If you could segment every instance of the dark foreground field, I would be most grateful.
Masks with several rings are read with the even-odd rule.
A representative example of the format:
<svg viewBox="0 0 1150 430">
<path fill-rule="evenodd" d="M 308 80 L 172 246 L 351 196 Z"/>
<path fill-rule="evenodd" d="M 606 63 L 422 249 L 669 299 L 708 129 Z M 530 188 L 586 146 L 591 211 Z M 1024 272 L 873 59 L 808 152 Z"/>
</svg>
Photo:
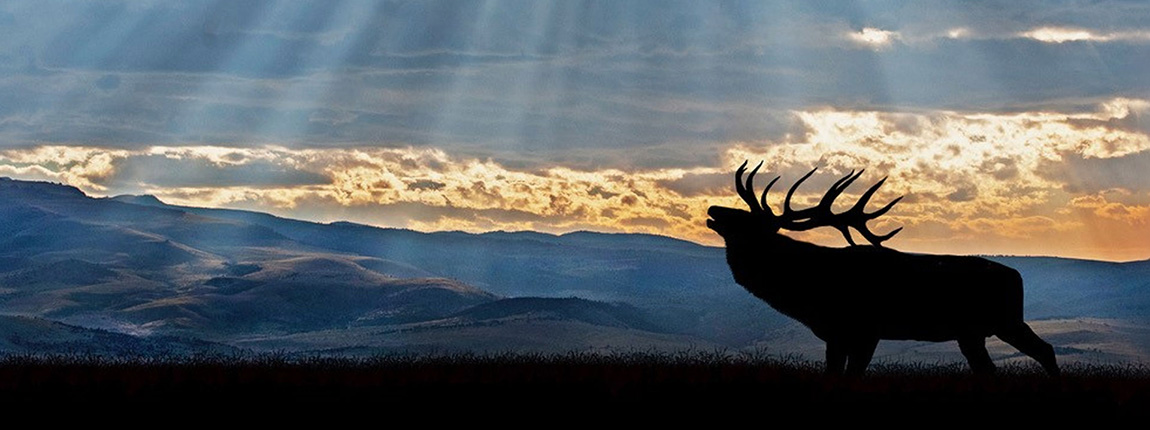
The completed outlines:
<svg viewBox="0 0 1150 430">
<path fill-rule="evenodd" d="M 503 408 L 588 406 L 691 407 L 697 413 L 752 405 L 756 410 L 786 412 L 797 408 L 868 409 L 879 411 L 971 410 L 979 413 L 1051 411 L 1143 414 L 1150 405 L 1150 368 L 1131 366 L 1065 365 L 1065 376 L 1056 379 L 1045 376 L 1035 367 L 1007 366 L 994 378 L 973 378 L 963 365 L 875 364 L 863 379 L 825 378 L 818 363 L 765 355 L 748 355 L 719 352 L 693 352 L 678 354 L 645 353 L 532 355 L 528 354 L 486 355 L 386 356 L 364 359 L 274 356 L 212 356 L 161 358 L 111 358 L 76 356 L 9 356 L 0 358 L 0 402 L 138 402 L 231 405 L 259 402 L 326 402 L 335 405 L 372 403 L 391 406 L 430 404 Z"/>
</svg>

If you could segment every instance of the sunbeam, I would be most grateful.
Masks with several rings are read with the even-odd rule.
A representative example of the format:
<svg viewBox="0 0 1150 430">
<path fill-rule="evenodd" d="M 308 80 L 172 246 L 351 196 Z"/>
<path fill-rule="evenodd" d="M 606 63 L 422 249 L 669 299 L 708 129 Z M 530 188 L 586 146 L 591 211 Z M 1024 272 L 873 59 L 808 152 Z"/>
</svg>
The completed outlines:
<svg viewBox="0 0 1150 430">
<path fill-rule="evenodd" d="M 333 2 L 199 0 L 175 3 L 146 0 L 75 1 L 7 1 L 0 12 L 0 176 L 64 182 L 101 196 L 148 193 L 179 204 L 250 209 L 323 221 L 343 220 L 423 230 L 506 230 L 635 232 L 667 235 L 713 245 L 719 241 L 704 225 L 704 207 L 730 199 L 729 172 L 746 159 L 763 159 L 769 170 L 790 178 L 816 165 L 832 175 L 866 167 L 868 177 L 890 176 L 886 188 L 909 196 L 888 218 L 907 228 L 893 244 L 922 252 L 1053 254 L 1115 260 L 1141 259 L 1149 255 L 1150 187 L 1139 166 L 1150 158 L 1149 88 L 1144 78 L 1150 41 L 1139 19 L 1150 11 L 1133 5 L 1119 13 L 1079 4 L 1036 15 L 1024 6 L 918 4 L 904 7 L 885 2 L 810 4 L 476 0 L 456 3 L 353 0 Z M 795 197 L 809 203 L 825 177 Z M 835 235 L 811 231 L 808 238 L 832 244 Z"/>
</svg>

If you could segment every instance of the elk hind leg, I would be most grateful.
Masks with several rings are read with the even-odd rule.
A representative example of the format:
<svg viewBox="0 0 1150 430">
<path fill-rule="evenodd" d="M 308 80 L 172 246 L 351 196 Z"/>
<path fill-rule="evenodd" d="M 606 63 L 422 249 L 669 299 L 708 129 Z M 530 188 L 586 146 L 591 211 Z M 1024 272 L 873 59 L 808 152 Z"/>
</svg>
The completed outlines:
<svg viewBox="0 0 1150 430">
<path fill-rule="evenodd" d="M 846 371 L 847 376 L 860 376 L 864 374 L 872 359 L 879 340 L 877 339 L 860 339 L 852 344 L 848 353 L 848 361 Z"/>
<path fill-rule="evenodd" d="M 847 349 L 845 344 L 840 341 L 827 341 L 826 350 L 826 360 L 825 374 L 837 376 L 842 375 L 847 360 Z"/>
<path fill-rule="evenodd" d="M 973 337 L 961 338 L 958 341 L 961 352 L 967 360 L 973 373 L 981 375 L 986 375 L 993 374 L 996 369 L 995 365 L 991 359 L 985 346 L 985 338 L 980 336 Z"/>
<path fill-rule="evenodd" d="M 1024 322 L 1019 321 L 999 331 L 997 335 L 1000 339 L 1016 348 L 1023 353 L 1037 360 L 1048 374 L 1052 376 L 1060 376 L 1060 370 L 1057 364 L 1053 347 L 1036 335 L 1030 327 Z"/>
</svg>

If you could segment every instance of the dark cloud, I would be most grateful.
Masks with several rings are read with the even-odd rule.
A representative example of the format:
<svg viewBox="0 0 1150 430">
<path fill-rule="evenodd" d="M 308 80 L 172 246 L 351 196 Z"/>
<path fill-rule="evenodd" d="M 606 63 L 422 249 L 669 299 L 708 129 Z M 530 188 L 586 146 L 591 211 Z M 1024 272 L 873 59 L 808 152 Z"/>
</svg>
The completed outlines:
<svg viewBox="0 0 1150 430">
<path fill-rule="evenodd" d="M 879 116 L 884 122 L 884 132 L 890 134 L 896 132 L 909 135 L 919 135 L 924 129 L 928 127 L 933 118 L 925 118 L 921 115 L 910 114 L 906 113 L 886 113 Z"/>
<path fill-rule="evenodd" d="M 628 226 L 642 226 L 658 228 L 665 228 L 670 225 L 668 221 L 662 218 L 648 217 L 634 217 L 630 218 L 624 218 L 619 220 L 620 224 Z"/>
<path fill-rule="evenodd" d="M 980 173 L 987 174 L 996 179 L 1002 181 L 1007 181 L 1016 178 L 1019 173 L 1017 165 L 1017 157 L 997 157 L 984 160 L 978 169 Z"/>
<path fill-rule="evenodd" d="M 538 214 L 521 210 L 492 208 L 478 209 L 453 206 L 445 206 L 433 205 L 420 202 L 398 202 L 382 204 L 370 203 L 347 206 L 340 205 L 333 198 L 317 196 L 309 196 L 297 200 L 296 208 L 284 214 L 312 219 L 351 220 L 378 225 L 402 226 L 409 225 L 413 222 L 432 223 L 451 221 L 474 222 L 478 220 L 496 221 L 500 223 L 542 223 L 553 224 L 575 220 L 567 216 Z M 228 206 L 260 210 L 268 209 L 260 202 L 256 201 L 234 202 Z"/>
<path fill-rule="evenodd" d="M 688 210 L 690 209 L 687 205 L 681 204 L 660 204 L 655 206 L 664 211 L 667 215 L 685 220 L 690 220 L 697 217 L 700 213 L 693 214 Z"/>
<path fill-rule="evenodd" d="M 946 197 L 946 199 L 952 202 L 965 202 L 974 200 L 978 195 L 978 188 L 972 184 L 966 184 L 957 187 L 956 190 L 950 193 Z"/>
<path fill-rule="evenodd" d="M 733 188 L 732 175 L 728 173 L 709 173 L 705 174 L 687 174 L 678 179 L 658 181 L 658 185 L 675 192 L 685 197 L 689 197 L 701 195 L 722 195 L 730 193 Z"/>
<path fill-rule="evenodd" d="M 1138 192 L 1150 189 L 1150 176 L 1145 171 L 1150 164 L 1150 150 L 1118 157 L 1108 158 L 1088 158 L 1076 153 L 1063 153 L 1061 161 L 1047 161 L 1039 166 L 1038 174 L 1050 180 L 1062 183 L 1066 190 L 1073 193 L 1085 193 L 1092 194 L 1115 188 Z"/>
<path fill-rule="evenodd" d="M 447 185 L 444 183 L 431 180 L 423 179 L 407 182 L 406 185 L 407 189 L 414 190 L 439 190 L 445 187 Z"/>
<path fill-rule="evenodd" d="M 552 194 L 553 195 L 549 195 L 549 205 L 550 213 L 562 216 L 568 215 L 572 210 L 573 202 L 565 196 Z"/>
<path fill-rule="evenodd" d="M 140 184 L 167 187 L 267 186 L 291 186 L 329 184 L 331 179 L 319 174 L 261 161 L 255 161 L 243 164 L 217 164 L 205 159 L 195 158 L 177 159 L 159 155 L 129 157 L 114 161 L 114 173 L 106 178 L 100 178 L 100 183 L 106 185 L 131 187 Z"/>
<path fill-rule="evenodd" d="M 1147 117 L 1145 112 L 1138 109 L 1130 109 L 1125 115 L 1119 116 L 1105 120 L 1081 118 L 1072 118 L 1067 120 L 1068 124 L 1079 129 L 1100 127 L 1108 129 L 1112 129 L 1121 130 L 1144 134 L 1150 134 L 1150 117 Z"/>
<path fill-rule="evenodd" d="M 449 219 L 468 221 L 479 219 L 499 220 L 501 222 L 535 222 L 559 220 L 563 218 L 550 217 L 525 211 L 508 209 L 476 209 L 456 207 L 437 206 L 416 202 L 399 202 L 389 204 L 362 206 L 349 210 L 353 212 L 362 212 L 361 219 L 376 219 L 384 212 L 390 219 L 386 225 L 402 225 L 412 220 L 431 223 Z"/>
<path fill-rule="evenodd" d="M 588 190 L 587 194 L 593 196 L 598 196 L 604 199 L 609 199 L 620 194 L 616 193 L 607 191 L 602 187 L 597 185 L 592 187 Z"/>
</svg>

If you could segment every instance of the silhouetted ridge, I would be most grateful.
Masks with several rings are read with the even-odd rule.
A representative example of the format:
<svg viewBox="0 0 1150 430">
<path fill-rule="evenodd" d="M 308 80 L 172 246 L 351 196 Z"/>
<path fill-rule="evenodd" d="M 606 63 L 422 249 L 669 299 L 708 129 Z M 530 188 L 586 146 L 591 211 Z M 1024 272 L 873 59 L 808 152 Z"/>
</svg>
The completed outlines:
<svg viewBox="0 0 1150 430">
<path fill-rule="evenodd" d="M 75 187 L 68 185 L 48 182 L 15 180 L 7 177 L 2 177 L 0 180 L 0 196 L 12 198 L 21 197 L 34 197 L 38 198 L 53 197 L 88 197 L 82 191 Z"/>
<path fill-rule="evenodd" d="M 110 198 L 110 200 L 126 203 L 145 206 L 155 206 L 160 207 L 165 206 L 165 203 L 160 200 L 156 197 L 152 195 L 119 195 Z"/>
<path fill-rule="evenodd" d="M 669 249 L 694 251 L 705 247 L 697 243 L 671 237 L 658 235 L 635 233 L 613 233 L 582 231 L 576 231 L 560 235 L 559 239 L 564 243 L 585 246 L 610 248 L 615 249 L 622 248 L 644 250 L 665 250 Z"/>
</svg>

